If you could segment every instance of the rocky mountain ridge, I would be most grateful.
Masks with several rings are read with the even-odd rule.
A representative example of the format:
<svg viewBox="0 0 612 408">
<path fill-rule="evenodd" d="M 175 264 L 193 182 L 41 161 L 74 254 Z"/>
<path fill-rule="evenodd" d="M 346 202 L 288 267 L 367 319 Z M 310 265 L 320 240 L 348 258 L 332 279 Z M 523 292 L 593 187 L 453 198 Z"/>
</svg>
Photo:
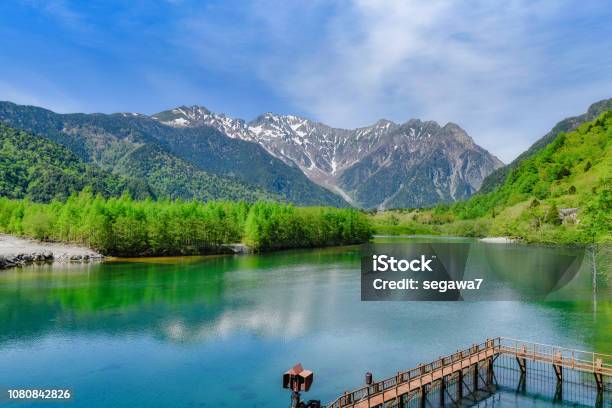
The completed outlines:
<svg viewBox="0 0 612 408">
<path fill-rule="evenodd" d="M 370 126 L 354 129 L 340 129 L 294 115 L 282 115 L 266 113 L 249 122 L 213 112 L 201 106 L 183 106 L 151 116 L 152 118 L 172 127 L 189 127 L 210 126 L 232 138 L 258 143 L 274 156 L 288 164 L 298 166 L 309 179 L 338 193 L 352 204 L 367 208 L 417 207 L 465 199 L 477 191 L 486 176 L 503 165 L 501 161 L 476 144 L 468 134 L 456 124 L 451 123 L 441 126 L 437 122 L 412 119 L 402 124 L 383 119 Z"/>
<path fill-rule="evenodd" d="M 231 137 L 211 126 L 184 127 L 168 126 L 146 115 L 133 113 L 99 114 L 59 114 L 39 107 L 19 105 L 0 101 L 0 122 L 66 148 L 81 161 L 93 168 L 140 181 L 149 187 L 156 198 L 211 200 L 216 199 L 256 201 L 260 199 L 289 202 L 298 205 L 314 205 L 347 206 L 346 200 L 308 179 L 296 165 L 290 165 L 268 153 L 261 145 Z"/>
</svg>

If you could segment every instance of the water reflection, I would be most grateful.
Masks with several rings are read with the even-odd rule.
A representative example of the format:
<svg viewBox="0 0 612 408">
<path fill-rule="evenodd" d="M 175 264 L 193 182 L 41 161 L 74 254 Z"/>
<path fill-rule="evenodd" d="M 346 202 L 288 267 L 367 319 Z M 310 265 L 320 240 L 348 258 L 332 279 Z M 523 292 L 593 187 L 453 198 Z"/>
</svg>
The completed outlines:
<svg viewBox="0 0 612 408">
<path fill-rule="evenodd" d="M 154 331 L 156 335 L 177 339 L 223 336 L 239 330 L 251 330 L 267 336 L 282 333 L 287 336 L 297 336 L 312 321 L 315 311 L 333 300 L 333 291 L 341 284 L 338 274 L 352 272 L 357 260 L 355 249 L 345 248 L 340 250 L 319 251 L 313 254 L 293 253 L 259 256 L 233 256 L 199 260 L 183 259 L 176 263 L 156 262 L 137 263 L 120 261 L 101 264 L 44 266 L 10 270 L 0 274 L 0 318 L 4 323 L 0 328 L 0 339 L 34 336 L 39 332 L 52 331 L 56 328 L 71 330 L 100 330 L 114 332 L 127 330 Z"/>
<path fill-rule="evenodd" d="M 287 397 L 278 385 L 278 375 L 298 360 L 317 372 L 311 396 L 330 401 L 339 392 L 362 384 L 364 371 L 372 371 L 380 378 L 492 336 L 505 336 L 611 353 L 612 302 L 600 301 L 594 314 L 592 301 L 565 301 L 562 292 L 590 288 L 589 272 L 583 267 L 574 279 L 551 295 L 552 302 L 360 302 L 360 247 L 317 250 L 294 251 L 255 256 L 232 256 L 197 258 L 151 259 L 146 262 L 122 260 L 100 264 L 31 267 L 0 272 L 0 386 L 65 384 L 78 390 L 73 407 L 194 406 L 285 406 Z M 483 266 L 484 246 L 481 252 L 470 252 L 467 274 L 474 274 Z M 235 368 L 258 374 L 247 384 L 236 384 Z M 102 392 L 113 388 L 113 395 Z"/>
<path fill-rule="evenodd" d="M 353 308 L 368 309 L 355 298 L 355 282 L 359 267 L 360 247 L 286 252 L 266 255 L 205 257 L 161 258 L 142 261 L 122 260 L 100 264 L 44 265 L 6 271 L 0 273 L 0 340 L 32 337 L 48 331 L 61 330 L 119 332 L 128 330 L 150 332 L 156 336 L 176 341 L 222 337 L 243 330 L 267 336 L 297 337 L 309 330 L 318 330 L 338 323 L 338 316 L 328 318 L 326 311 L 339 310 L 349 322 L 351 310 L 346 310 L 347 294 L 354 295 L 347 301 Z M 556 303 L 548 307 L 584 311 L 590 309 L 591 283 L 588 267 L 580 268 L 583 253 L 575 249 L 481 244 L 472 246 L 466 276 L 479 275 L 486 268 L 506 284 L 505 290 L 534 292 L 533 286 L 541 286 L 553 294 L 550 299 L 560 301 L 585 292 L 587 301 Z M 609 317 L 609 290 L 604 289 L 600 304 L 602 319 Z"/>
</svg>

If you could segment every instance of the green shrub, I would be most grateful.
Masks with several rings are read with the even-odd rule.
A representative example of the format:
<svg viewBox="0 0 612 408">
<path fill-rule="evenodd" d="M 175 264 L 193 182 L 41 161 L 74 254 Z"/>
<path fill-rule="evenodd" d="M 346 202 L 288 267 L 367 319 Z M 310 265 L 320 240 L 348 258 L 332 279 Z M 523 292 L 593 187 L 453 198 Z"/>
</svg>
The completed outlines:
<svg viewBox="0 0 612 408">
<path fill-rule="evenodd" d="M 559 216 L 559 211 L 557 206 L 555 202 L 553 202 L 551 206 L 549 208 L 545 216 L 544 221 L 545 222 L 552 225 L 559 225 L 561 224 L 561 220 Z"/>
</svg>

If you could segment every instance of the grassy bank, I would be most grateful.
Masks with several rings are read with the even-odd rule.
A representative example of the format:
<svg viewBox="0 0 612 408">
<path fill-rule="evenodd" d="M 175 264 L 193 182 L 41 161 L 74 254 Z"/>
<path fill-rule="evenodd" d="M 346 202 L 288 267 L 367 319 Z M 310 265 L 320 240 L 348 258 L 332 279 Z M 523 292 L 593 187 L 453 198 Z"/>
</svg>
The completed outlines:
<svg viewBox="0 0 612 408">
<path fill-rule="evenodd" d="M 367 217 L 356 210 L 319 207 L 294 207 L 290 205 L 267 202 L 249 204 L 242 202 L 213 201 L 204 203 L 195 201 L 136 201 L 126 196 L 106 199 L 86 191 L 62 201 L 53 201 L 46 204 L 0 198 L 0 232 L 42 240 L 72 242 L 86 245 L 107 255 L 120 256 L 151 256 L 205 254 L 218 252 L 225 243 L 244 242 L 256 251 L 291 248 L 339 245 L 363 242 L 369 239 L 371 233 Z"/>
<path fill-rule="evenodd" d="M 399 210 L 374 213 L 370 217 L 376 233 L 391 234 L 438 234 L 477 237 L 488 236 L 508 236 L 522 239 L 528 242 L 557 243 L 575 243 L 612 242 L 612 152 L 612 111 L 608 111 L 592 122 L 587 122 L 571 133 L 560 133 L 555 140 L 532 157 L 524 161 L 510 172 L 503 186 L 488 194 L 477 194 L 467 201 L 420 210 Z"/>
</svg>

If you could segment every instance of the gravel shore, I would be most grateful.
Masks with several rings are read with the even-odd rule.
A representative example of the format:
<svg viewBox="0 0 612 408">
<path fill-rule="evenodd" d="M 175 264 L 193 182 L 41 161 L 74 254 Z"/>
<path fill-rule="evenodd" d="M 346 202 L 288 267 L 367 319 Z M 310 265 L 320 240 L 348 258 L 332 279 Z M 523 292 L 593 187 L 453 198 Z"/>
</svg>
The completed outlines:
<svg viewBox="0 0 612 408">
<path fill-rule="evenodd" d="M 64 262 L 87 262 L 91 260 L 99 260 L 104 257 L 92 249 L 82 246 L 62 243 L 42 242 L 25 238 L 21 238 L 9 235 L 0 234 L 0 269 L 18 266 L 34 262 L 51 262 L 55 261 Z"/>
<path fill-rule="evenodd" d="M 512 239 L 508 237 L 486 237 L 480 239 L 481 242 L 490 243 L 500 243 L 505 244 L 510 243 L 514 243 L 519 242 L 515 239 Z"/>
</svg>

